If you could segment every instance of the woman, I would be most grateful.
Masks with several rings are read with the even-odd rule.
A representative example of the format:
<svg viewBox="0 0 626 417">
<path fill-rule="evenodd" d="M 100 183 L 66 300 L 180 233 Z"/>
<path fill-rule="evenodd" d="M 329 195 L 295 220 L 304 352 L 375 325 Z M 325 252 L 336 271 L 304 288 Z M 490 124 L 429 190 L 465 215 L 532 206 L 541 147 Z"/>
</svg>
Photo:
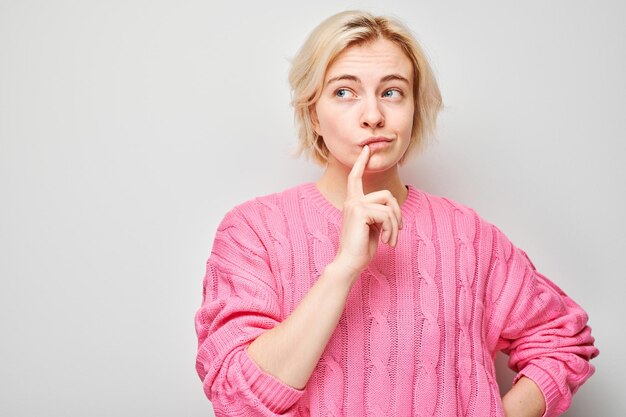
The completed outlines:
<svg viewBox="0 0 626 417">
<path fill-rule="evenodd" d="M 294 61 L 290 76 L 302 150 L 327 167 L 319 181 L 240 204 L 227 214 L 218 229 L 205 276 L 203 302 L 195 318 L 199 342 L 197 369 L 217 415 L 271 416 L 275 415 L 388 416 L 555 416 L 567 410 L 573 393 L 595 371 L 588 361 L 597 355 L 584 311 L 536 269 L 524 252 L 512 245 L 503 233 L 463 205 L 404 184 L 397 168 L 433 129 L 441 103 L 439 90 L 423 52 L 408 30 L 397 21 L 360 12 L 344 12 L 328 18 L 314 30 Z M 518 372 L 513 388 L 500 399 L 493 360 L 498 349 L 510 354 L 510 367 Z"/>
</svg>

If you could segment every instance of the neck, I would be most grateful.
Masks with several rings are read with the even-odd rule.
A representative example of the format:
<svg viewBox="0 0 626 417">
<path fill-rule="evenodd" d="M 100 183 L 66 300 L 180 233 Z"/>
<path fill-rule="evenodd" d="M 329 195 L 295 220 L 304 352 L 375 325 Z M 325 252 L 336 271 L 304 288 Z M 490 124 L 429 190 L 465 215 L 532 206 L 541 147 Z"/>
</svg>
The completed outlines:
<svg viewBox="0 0 626 417">
<path fill-rule="evenodd" d="M 322 176 L 316 184 L 322 195 L 334 206 L 341 209 L 345 200 L 347 191 L 347 179 L 350 171 L 350 167 L 333 165 L 335 166 L 328 165 Z M 363 190 L 365 194 L 381 190 L 389 190 L 396 199 L 400 205 L 405 201 L 408 191 L 401 179 L 399 174 L 398 165 L 383 172 L 364 173 L 363 178 Z"/>
</svg>

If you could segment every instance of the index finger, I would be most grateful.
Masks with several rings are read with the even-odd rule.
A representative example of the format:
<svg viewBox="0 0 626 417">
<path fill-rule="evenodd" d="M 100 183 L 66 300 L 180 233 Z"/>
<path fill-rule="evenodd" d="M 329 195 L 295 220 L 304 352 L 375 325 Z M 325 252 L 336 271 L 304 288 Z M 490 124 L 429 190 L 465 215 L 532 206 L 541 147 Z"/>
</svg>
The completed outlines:
<svg viewBox="0 0 626 417">
<path fill-rule="evenodd" d="M 348 179 L 347 188 L 348 196 L 355 195 L 363 195 L 363 188 L 362 179 L 364 171 L 370 156 L 370 151 L 369 146 L 365 145 L 362 150 L 359 156 L 355 162 L 349 174 Z"/>
</svg>

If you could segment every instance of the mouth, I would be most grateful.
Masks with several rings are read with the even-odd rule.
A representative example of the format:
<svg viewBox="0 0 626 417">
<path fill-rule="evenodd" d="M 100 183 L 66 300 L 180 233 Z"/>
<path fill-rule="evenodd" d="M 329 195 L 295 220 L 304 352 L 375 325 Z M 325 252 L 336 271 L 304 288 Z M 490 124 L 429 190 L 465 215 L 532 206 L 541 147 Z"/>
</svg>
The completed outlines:
<svg viewBox="0 0 626 417">
<path fill-rule="evenodd" d="M 384 145 L 382 144 L 388 143 L 392 141 L 392 139 L 385 137 L 380 136 L 382 137 L 371 137 L 365 140 L 358 144 L 362 147 L 366 145 L 379 144 Z"/>
</svg>

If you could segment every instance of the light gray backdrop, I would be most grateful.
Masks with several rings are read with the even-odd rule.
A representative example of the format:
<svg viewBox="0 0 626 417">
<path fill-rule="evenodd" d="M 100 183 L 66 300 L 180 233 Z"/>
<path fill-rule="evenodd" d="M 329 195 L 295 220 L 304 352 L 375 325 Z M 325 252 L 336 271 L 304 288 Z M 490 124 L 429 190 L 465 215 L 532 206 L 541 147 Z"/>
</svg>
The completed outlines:
<svg viewBox="0 0 626 417">
<path fill-rule="evenodd" d="M 216 227 L 228 208 L 247 199 L 317 178 L 321 170 L 306 160 L 291 158 L 295 137 L 286 78 L 290 60 L 313 26 L 331 14 L 350 7 L 400 16 L 415 32 L 431 58 L 447 108 L 441 115 L 437 142 L 403 170 L 405 181 L 471 206 L 529 253 L 537 267 L 586 308 L 601 354 L 594 362 L 599 371 L 580 391 L 568 416 L 626 416 L 623 386 L 626 303 L 624 299 L 625 219 L 626 46 L 625 3 L 620 1 L 387 1 L 231 2 L 140 0 L 80 1 L 0 0 L 0 414 L 4 416 L 212 416 L 194 368 L 196 345 L 193 316 L 200 304 L 202 276 Z M 501 378 L 505 388 L 512 374 L 505 372 Z"/>
</svg>

